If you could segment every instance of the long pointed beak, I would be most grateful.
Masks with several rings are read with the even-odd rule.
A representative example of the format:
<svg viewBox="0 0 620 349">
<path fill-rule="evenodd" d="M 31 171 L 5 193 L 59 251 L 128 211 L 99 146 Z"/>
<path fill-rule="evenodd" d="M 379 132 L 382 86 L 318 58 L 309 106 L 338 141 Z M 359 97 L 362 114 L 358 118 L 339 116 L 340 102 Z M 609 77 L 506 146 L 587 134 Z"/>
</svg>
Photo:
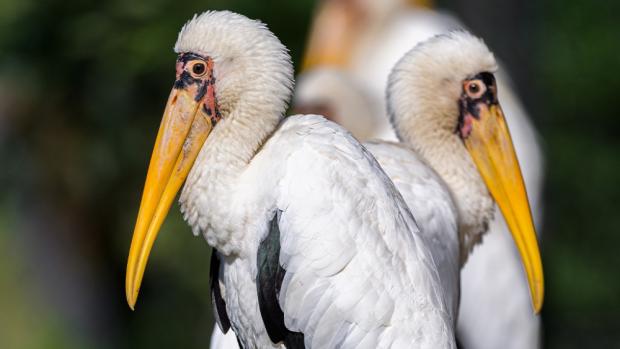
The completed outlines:
<svg viewBox="0 0 620 349">
<path fill-rule="evenodd" d="M 479 118 L 472 118 L 471 134 L 464 138 L 464 142 L 491 194 L 497 203 L 508 225 L 520 253 L 527 276 L 529 284 L 534 311 L 539 314 L 543 303 L 544 293 L 544 285 L 542 265 L 537 239 L 524 183 L 514 148 L 501 107 L 497 104 L 488 105 L 481 102 Z"/>
<path fill-rule="evenodd" d="M 126 275 L 126 296 L 129 306 L 133 310 L 136 302 L 148 258 L 155 239 L 176 195 L 189 172 L 200 150 L 212 128 L 212 121 L 203 111 L 201 107 L 202 103 L 195 100 L 196 93 L 189 89 L 175 87 L 172 91 L 168 100 L 152 154 L 137 220 L 132 240 L 128 259 Z"/>
<path fill-rule="evenodd" d="M 308 41 L 308 45 L 302 63 L 302 71 L 317 66 L 343 66 L 348 64 L 355 37 L 355 29 L 358 25 L 360 20 L 359 10 L 357 10 L 352 6 L 352 2 L 342 1 L 323 1 L 318 10 L 314 20 Z"/>
</svg>

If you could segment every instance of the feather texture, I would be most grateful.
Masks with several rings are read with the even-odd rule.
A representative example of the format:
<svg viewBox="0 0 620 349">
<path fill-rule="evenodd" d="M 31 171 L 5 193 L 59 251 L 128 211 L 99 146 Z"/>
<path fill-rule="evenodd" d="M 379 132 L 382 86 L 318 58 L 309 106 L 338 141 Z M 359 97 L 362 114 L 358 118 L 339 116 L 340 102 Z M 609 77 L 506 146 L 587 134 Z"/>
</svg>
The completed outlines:
<svg viewBox="0 0 620 349">
<path fill-rule="evenodd" d="M 414 347 L 425 348 L 454 348 L 452 323 L 436 270 L 436 266 L 403 199 L 374 159 L 351 135 L 340 127 L 318 116 L 294 116 L 286 119 L 253 160 L 237 184 L 237 195 L 256 198 L 245 205 L 266 214 L 259 217 L 247 214 L 240 207 L 231 221 L 242 220 L 246 222 L 245 236 L 248 249 L 256 251 L 269 232 L 269 224 L 252 221 L 269 222 L 276 210 L 282 211 L 279 221 L 280 237 L 280 265 L 286 270 L 278 297 L 287 330 L 304 333 L 305 347 L 382 348 Z M 226 299 L 233 328 L 245 346 L 271 346 L 271 341 L 257 325 L 263 323 L 258 312 L 256 289 L 253 297 L 247 295 L 251 290 L 244 285 L 253 283 L 257 260 L 249 255 L 247 261 L 236 257 L 233 263 L 224 265 Z M 252 194 L 248 196 L 248 187 L 254 188 Z"/>
<path fill-rule="evenodd" d="M 279 295 L 283 278 L 286 272 L 279 263 L 280 247 L 280 236 L 279 223 L 281 212 L 278 210 L 269 225 L 269 232 L 265 238 L 261 241 L 258 249 L 257 264 L 258 271 L 257 280 L 257 290 L 260 313 L 271 341 L 275 343 L 282 342 L 290 349 L 299 348 L 303 348 L 303 333 L 290 331 L 286 327 L 284 323 L 284 315 L 279 303 Z"/>
</svg>

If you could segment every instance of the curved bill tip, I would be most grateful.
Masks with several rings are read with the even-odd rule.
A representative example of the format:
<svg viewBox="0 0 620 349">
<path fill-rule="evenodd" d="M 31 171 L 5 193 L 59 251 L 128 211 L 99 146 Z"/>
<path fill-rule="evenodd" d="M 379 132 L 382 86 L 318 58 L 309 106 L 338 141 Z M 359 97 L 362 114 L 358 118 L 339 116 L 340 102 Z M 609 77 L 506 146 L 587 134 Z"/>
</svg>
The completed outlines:
<svg viewBox="0 0 620 349">
<path fill-rule="evenodd" d="M 134 311 L 135 311 L 135 306 L 136 300 L 134 299 L 127 298 L 128 305 L 131 310 Z"/>
<path fill-rule="evenodd" d="M 532 295 L 534 310 L 535 313 L 538 314 L 541 312 L 544 300 L 544 287 L 542 281 L 541 281 L 537 283 L 536 292 Z"/>
<path fill-rule="evenodd" d="M 137 294 L 138 293 L 133 290 L 133 285 L 131 288 L 129 283 L 126 283 L 126 287 L 125 291 L 126 295 L 126 300 L 129 307 L 133 312 L 135 310 L 135 306 L 137 299 Z"/>
</svg>

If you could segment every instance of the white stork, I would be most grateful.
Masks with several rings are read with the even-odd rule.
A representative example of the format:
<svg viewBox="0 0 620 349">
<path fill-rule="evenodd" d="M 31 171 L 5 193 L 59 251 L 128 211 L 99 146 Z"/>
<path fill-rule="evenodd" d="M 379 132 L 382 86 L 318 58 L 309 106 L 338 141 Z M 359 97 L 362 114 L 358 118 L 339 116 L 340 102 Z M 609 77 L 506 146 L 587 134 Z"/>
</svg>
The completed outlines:
<svg viewBox="0 0 620 349">
<path fill-rule="evenodd" d="M 381 1 L 355 0 L 344 1 L 323 0 L 314 22 L 304 63 L 305 69 L 298 78 L 294 100 L 295 109 L 309 112 L 319 110 L 348 129 L 360 140 L 378 139 L 397 140 L 386 114 L 385 93 L 389 72 L 397 61 L 415 44 L 432 36 L 463 26 L 454 17 L 417 5 L 418 1 L 394 0 Z M 541 319 L 528 309 L 530 295 L 517 252 L 502 215 L 498 211 L 490 223 L 489 233 L 484 236 L 484 242 L 476 247 L 461 271 L 461 298 L 457 331 L 457 336 L 465 348 L 491 349 L 500 347 L 510 349 L 527 349 L 540 347 Z M 496 74 L 499 96 L 520 162 L 536 224 L 541 222 L 542 203 L 543 157 L 534 128 L 514 91 L 504 70 L 500 69 Z M 487 287 L 486 279 L 495 278 L 494 287 Z"/>
<path fill-rule="evenodd" d="M 464 31 L 456 31 L 434 37 L 416 46 L 396 64 L 389 77 L 387 92 L 388 114 L 402 143 L 371 141 L 367 146 L 400 190 L 422 229 L 422 234 L 432 243 L 432 252 L 438 265 L 444 290 L 452 290 L 454 284 L 458 285 L 458 271 L 467 259 L 475 244 L 481 241 L 494 214 L 494 198 L 508 224 L 521 256 L 530 287 L 531 300 L 537 314 L 541 309 L 544 290 L 542 270 L 535 230 L 518 161 L 499 101 L 494 72 L 498 69 L 493 55 L 481 40 Z M 427 184 L 433 176 L 424 167 L 431 167 L 438 176 L 435 181 L 444 183 L 454 202 L 457 231 L 451 231 L 442 225 L 444 221 L 450 221 L 439 201 L 445 200 L 432 185 Z M 455 310 L 458 305 L 458 291 L 451 303 Z M 453 254 L 455 247 L 460 252 Z"/>
<path fill-rule="evenodd" d="M 292 64 L 285 48 L 263 24 L 230 12 L 207 12 L 190 20 L 181 31 L 174 50 L 179 54 L 176 64 L 176 80 L 165 110 L 151 159 L 127 264 L 126 295 L 131 309 L 135 305 L 148 257 L 158 232 L 176 194 L 185 180 L 180 199 L 183 215 L 195 234 L 201 234 L 217 250 L 212 259 L 213 295 L 217 319 L 223 330 L 233 329 L 243 347 L 386 348 L 455 348 L 453 325 L 433 260 L 402 197 L 371 155 L 343 128 L 316 115 L 282 118 L 292 89 Z"/>
<path fill-rule="evenodd" d="M 534 226 L 531 217 L 524 185 L 512 143 L 498 99 L 494 75 L 497 67 L 494 57 L 481 40 L 461 30 L 433 38 L 419 45 L 404 56 L 393 69 L 388 86 L 388 108 L 397 132 L 404 143 L 384 142 L 371 142 L 366 145 L 399 189 L 421 228 L 422 237 L 431 249 L 452 319 L 456 319 L 459 302 L 459 272 L 474 246 L 486 232 L 494 213 L 493 196 L 507 220 L 522 257 L 530 285 L 531 299 L 536 313 L 542 306 L 544 289 L 542 270 Z M 215 331 L 212 344 L 218 349 L 221 342 L 230 339 Z M 494 288 L 494 278 L 483 280 L 487 288 Z M 509 292 L 503 297 L 512 297 Z"/>
</svg>

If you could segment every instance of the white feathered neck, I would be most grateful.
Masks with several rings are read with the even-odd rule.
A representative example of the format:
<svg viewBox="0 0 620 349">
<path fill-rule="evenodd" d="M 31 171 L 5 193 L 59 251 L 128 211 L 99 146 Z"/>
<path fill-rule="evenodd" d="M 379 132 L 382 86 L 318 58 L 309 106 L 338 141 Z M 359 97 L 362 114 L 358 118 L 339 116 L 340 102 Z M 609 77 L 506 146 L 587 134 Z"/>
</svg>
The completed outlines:
<svg viewBox="0 0 620 349">
<path fill-rule="evenodd" d="M 215 92 L 222 118 L 213 128 L 191 170 L 180 197 L 181 209 L 186 220 L 195 234 L 202 232 L 212 246 L 218 246 L 222 253 L 230 253 L 240 249 L 239 243 L 226 234 L 234 234 L 235 223 L 225 220 L 233 208 L 230 196 L 241 174 L 263 143 L 274 131 L 284 115 L 293 88 L 293 67 L 287 49 L 261 22 L 227 11 L 209 11 L 193 18 L 181 30 L 175 48 L 178 53 L 191 52 L 211 57 L 214 63 Z M 209 207 L 209 214 L 220 219 L 208 219 L 201 207 Z M 218 230 L 219 236 L 207 233 L 211 230 Z"/>
<path fill-rule="evenodd" d="M 493 72 L 498 68 L 493 55 L 481 40 L 464 31 L 455 31 L 447 34 L 436 36 L 418 45 L 406 54 L 396 65 L 389 76 L 387 92 L 388 113 L 399 138 L 404 142 L 409 143 L 442 178 L 447 184 L 455 200 L 459 215 L 459 236 L 461 243 L 461 261 L 465 261 L 473 246 L 481 240 L 482 234 L 486 232 L 494 211 L 494 203 L 470 156 L 456 132 L 459 114 L 458 103 L 462 89 L 462 81 L 482 72 Z"/>
</svg>

